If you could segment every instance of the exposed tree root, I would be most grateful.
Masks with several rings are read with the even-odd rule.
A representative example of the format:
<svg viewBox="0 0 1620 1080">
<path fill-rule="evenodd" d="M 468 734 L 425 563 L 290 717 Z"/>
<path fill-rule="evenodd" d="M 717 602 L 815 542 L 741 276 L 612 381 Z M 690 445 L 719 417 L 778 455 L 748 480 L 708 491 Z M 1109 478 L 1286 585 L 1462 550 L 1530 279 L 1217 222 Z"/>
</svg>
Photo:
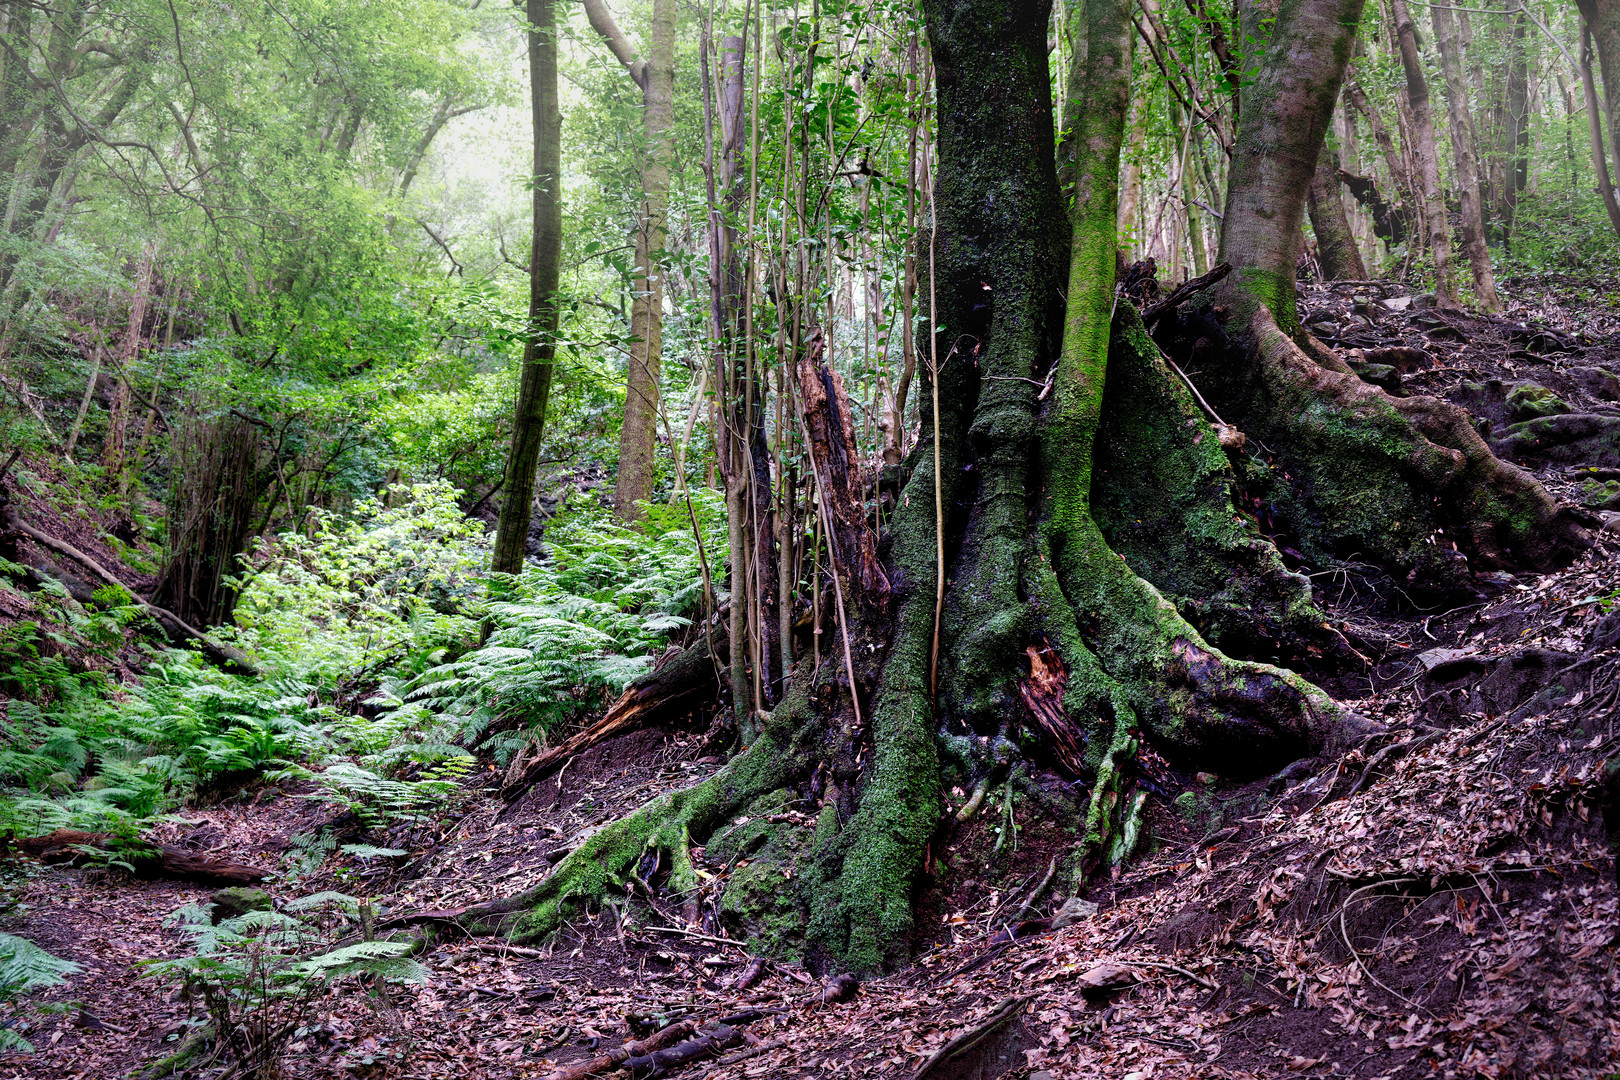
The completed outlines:
<svg viewBox="0 0 1620 1080">
<path fill-rule="evenodd" d="M 1205 639 L 1231 656 L 1285 658 L 1339 650 L 1339 640 L 1324 628 L 1325 616 L 1314 606 L 1309 579 L 1288 570 L 1275 546 L 1261 534 L 1252 517 L 1235 512 L 1236 477 L 1218 434 L 1180 378 L 1175 376 L 1127 307 L 1115 318 L 1091 490 L 1093 514 L 1107 542 L 1138 575 L 1153 583 Z"/>
<path fill-rule="evenodd" d="M 1231 409 L 1240 410 L 1240 423 L 1275 452 L 1272 472 L 1261 479 L 1266 498 L 1292 530 L 1306 556 L 1320 564 L 1351 557 L 1382 564 L 1408 585 L 1439 593 L 1459 590 L 1469 585 L 1469 559 L 1483 568 L 1547 569 L 1570 562 L 1591 540 L 1571 509 L 1560 505 L 1526 472 L 1495 457 L 1457 406 L 1428 397 L 1395 398 L 1362 381 L 1327 347 L 1308 341 L 1309 353 L 1286 334 L 1262 305 L 1249 322 L 1253 374 L 1244 387 L 1225 386 Z"/>
</svg>

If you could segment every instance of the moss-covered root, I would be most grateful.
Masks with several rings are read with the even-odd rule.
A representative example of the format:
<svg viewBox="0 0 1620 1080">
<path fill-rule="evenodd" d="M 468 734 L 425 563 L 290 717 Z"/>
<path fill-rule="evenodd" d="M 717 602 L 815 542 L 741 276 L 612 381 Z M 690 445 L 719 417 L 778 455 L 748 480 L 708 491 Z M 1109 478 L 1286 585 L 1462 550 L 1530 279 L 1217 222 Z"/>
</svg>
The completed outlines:
<svg viewBox="0 0 1620 1080">
<path fill-rule="evenodd" d="M 803 755 L 798 751 L 814 722 L 794 728 L 794 720 L 805 720 L 808 712 L 803 694 L 785 700 L 774 714 L 778 719 L 742 754 L 710 778 L 694 786 L 657 797 L 630 814 L 607 825 L 569 854 L 539 886 L 491 911 L 493 918 L 472 930 L 504 931 L 515 941 L 537 940 L 550 935 L 572 914 L 587 910 L 641 875 L 640 863 L 650 855 L 652 865 L 667 857 L 671 872 L 669 887 L 676 891 L 689 890 L 698 884 L 690 862 L 689 845 L 706 839 L 714 829 L 757 797 L 790 781 Z"/>
<path fill-rule="evenodd" d="M 1165 594 L 1209 642 L 1229 655 L 1272 658 L 1340 650 L 1340 640 L 1324 628 L 1325 616 L 1314 606 L 1309 578 L 1286 569 L 1275 546 L 1260 532 L 1253 518 L 1234 511 L 1235 474 L 1215 430 L 1179 376 L 1173 374 L 1132 307 L 1120 304 L 1113 325 L 1091 491 L 1092 512 L 1109 545 L 1138 573 Z"/>
<path fill-rule="evenodd" d="M 1395 398 L 1349 374 L 1314 361 L 1280 328 L 1264 305 L 1254 313 L 1250 326 L 1256 351 L 1259 398 L 1250 404 L 1244 426 L 1275 450 L 1291 484 L 1276 485 L 1278 509 L 1289 518 L 1307 555 L 1323 560 L 1353 556 L 1382 561 L 1414 585 L 1443 590 L 1466 585 L 1467 563 L 1457 555 L 1459 548 L 1483 568 L 1549 569 L 1569 562 L 1592 542 L 1571 509 L 1560 505 L 1527 473 L 1494 457 L 1458 408 L 1428 397 Z"/>
<path fill-rule="evenodd" d="M 927 681 L 926 650 L 902 658 L 905 668 L 894 672 L 896 657 L 891 657 L 872 719 L 874 754 L 855 813 L 841 826 L 831 803 L 818 826 L 814 850 L 803 881 L 811 912 L 808 935 L 811 942 L 856 972 L 876 971 L 905 958 L 913 941 L 913 883 L 922 871 L 927 842 L 938 824 L 943 809 Z"/>
</svg>

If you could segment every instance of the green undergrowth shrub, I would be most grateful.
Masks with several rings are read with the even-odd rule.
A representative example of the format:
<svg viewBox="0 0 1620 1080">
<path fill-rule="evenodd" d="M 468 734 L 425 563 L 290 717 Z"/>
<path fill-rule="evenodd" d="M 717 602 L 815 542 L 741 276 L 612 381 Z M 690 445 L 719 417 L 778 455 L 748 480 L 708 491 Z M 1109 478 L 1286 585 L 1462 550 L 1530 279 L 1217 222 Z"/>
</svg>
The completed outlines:
<svg viewBox="0 0 1620 1080">
<path fill-rule="evenodd" d="M 251 560 L 254 569 L 240 579 L 234 626 L 222 634 L 274 671 L 297 674 L 308 681 L 332 686 L 365 672 L 418 671 L 442 658 L 444 650 L 476 643 L 488 547 L 482 522 L 462 516 L 454 486 L 439 482 L 390 487 L 383 500 L 367 501 L 346 515 L 312 509 L 308 533 L 286 532 L 259 544 Z"/>
<path fill-rule="evenodd" d="M 503 763 L 535 733 L 548 731 L 601 707 L 647 669 L 674 632 L 690 625 L 702 606 L 704 557 L 724 549 L 724 505 L 721 493 L 698 488 L 692 491 L 690 512 L 684 499 L 671 506 L 649 506 L 639 529 L 621 527 L 599 506 L 561 515 L 546 529 L 548 557 L 498 584 L 505 596 L 487 607 L 492 630 L 484 645 L 424 673 L 396 704 L 395 717 L 437 713 L 447 721 L 440 734 L 466 743 L 495 728 L 479 745 Z M 704 537 L 702 552 L 693 533 L 694 518 Z"/>
<path fill-rule="evenodd" d="M 1 643 L 0 762 L 0 827 L 31 835 L 67 826 L 134 836 L 142 824 L 198 795 L 257 778 L 310 781 L 312 798 L 345 806 L 373 829 L 432 815 L 459 797 L 476 769 L 474 751 L 492 752 L 501 764 L 530 737 L 600 708 L 636 677 L 702 607 L 703 564 L 692 526 L 695 518 L 709 554 L 723 549 L 724 509 L 721 494 L 700 488 L 672 507 L 650 506 L 641 529 L 624 529 L 599 506 L 564 507 L 547 526 L 547 557 L 490 587 L 483 525 L 460 515 L 455 488 L 439 483 L 400 487 L 347 515 L 315 514 L 306 533 L 286 533 L 260 546 L 242 580 L 236 626 L 216 629 L 260 665 L 257 677 L 221 670 L 190 649 L 152 650 L 138 681 L 120 684 L 98 671 L 74 671 L 52 652 L 51 630 L 11 628 Z M 61 628 L 83 649 L 108 655 L 126 639 L 122 628 L 142 614 L 126 597 L 108 594 L 105 609 L 81 609 Z M 485 619 L 490 636 L 478 644 Z"/>
<path fill-rule="evenodd" d="M 212 1051 L 236 1064 L 232 1075 L 273 1076 L 288 1044 L 313 1026 L 315 999 L 336 983 L 364 980 L 379 1005 L 387 1010 L 389 982 L 423 982 L 430 976 L 427 968 L 411 958 L 413 942 L 376 939 L 372 929 L 376 912 L 368 902 L 328 890 L 286 902 L 279 911 L 267 908 L 221 918 L 212 904 L 189 904 L 175 911 L 167 921 L 190 940 L 190 955 L 145 963 L 149 976 L 178 984 L 200 1014 L 193 1018 L 191 1036 L 169 1060 L 171 1069 L 185 1063 L 173 1060 Z"/>
</svg>

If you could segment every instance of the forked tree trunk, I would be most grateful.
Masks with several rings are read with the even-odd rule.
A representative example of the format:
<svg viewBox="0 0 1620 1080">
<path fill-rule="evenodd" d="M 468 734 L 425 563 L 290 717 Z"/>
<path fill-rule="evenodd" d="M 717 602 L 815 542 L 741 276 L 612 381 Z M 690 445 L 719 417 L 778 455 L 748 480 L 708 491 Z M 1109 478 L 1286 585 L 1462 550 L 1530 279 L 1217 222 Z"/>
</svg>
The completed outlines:
<svg viewBox="0 0 1620 1080">
<path fill-rule="evenodd" d="M 1485 235 L 1484 212 L 1479 179 L 1480 169 L 1466 82 L 1463 77 L 1456 19 L 1448 7 L 1437 4 L 1430 6 L 1446 91 L 1450 135 L 1454 151 L 1461 222 L 1458 237 L 1459 245 L 1468 259 L 1473 278 L 1475 300 L 1479 309 L 1490 314 L 1501 310 Z"/>
<path fill-rule="evenodd" d="M 530 285 L 528 320 L 511 441 L 503 481 L 504 493 L 498 518 L 491 568 L 494 572 L 512 574 L 522 570 L 533 509 L 533 490 L 543 435 L 553 367 L 559 311 L 556 298 L 561 248 L 560 110 L 558 105 L 555 0 L 527 0 L 531 119 L 533 134 L 532 177 L 532 239 L 529 269 Z"/>
<path fill-rule="evenodd" d="M 1435 266 L 1437 299 L 1442 307 L 1457 307 L 1459 300 L 1453 276 L 1450 227 L 1440 180 L 1429 90 L 1418 47 L 1417 33 L 1405 0 L 1390 0 L 1399 49 L 1406 81 L 1406 98 L 1412 120 L 1415 140 L 1411 149 L 1416 160 L 1425 230 Z"/>
<path fill-rule="evenodd" d="M 1311 180 L 1308 199 L 1309 216 L 1317 241 L 1318 256 L 1326 280 L 1366 280 L 1367 272 L 1344 210 L 1340 190 L 1339 171 L 1332 150 L 1324 145 Z"/>
<path fill-rule="evenodd" d="M 668 858 L 672 888 L 695 885 L 686 845 L 729 842 L 715 830 L 740 812 L 756 817 L 788 795 L 822 805 L 818 833 L 794 872 L 811 942 L 844 965 L 869 970 L 906 955 L 912 926 L 911 894 L 942 809 L 937 739 L 942 729 L 1014 738 L 1022 727 L 1046 742 L 1057 761 L 1096 780 L 1072 873 L 1129 853 L 1144 799 L 1126 766 L 1144 735 L 1175 756 L 1252 772 L 1324 744 L 1347 720 L 1320 692 L 1278 668 L 1230 660 L 1214 651 L 1159 590 L 1134 574 L 1106 543 L 1092 514 L 1092 489 L 1117 482 L 1093 471 L 1110 370 L 1117 359 L 1130 396 L 1145 384 L 1153 401 L 1122 441 L 1151 440 L 1172 484 L 1168 546 L 1196 546 L 1249 581 L 1267 570 L 1280 574 L 1298 608 L 1310 611 L 1305 582 L 1283 571 L 1274 551 L 1232 511 L 1229 467 L 1213 431 L 1143 333 L 1129 304 L 1112 320 L 1119 155 L 1131 75 L 1129 0 L 1094 0 L 1073 17 L 1088 60 L 1071 74 L 1074 243 L 1065 250 L 1066 218 L 1054 157 L 1043 0 L 1007 6 L 982 0 L 932 0 L 925 10 L 938 78 L 940 159 L 930 256 L 937 339 L 930 343 L 921 432 L 891 524 L 886 564 L 874 566 L 875 540 L 860 512 L 841 384 L 809 354 L 798 358 L 804 421 L 827 514 L 831 571 L 823 587 L 839 601 L 834 639 L 819 665 L 800 662 L 786 698 L 767 715 L 750 747 L 706 783 L 658 799 L 592 837 L 531 894 L 488 906 L 483 915 L 520 938 L 548 933 L 570 909 L 616 886 L 651 846 Z M 948 550 L 943 610 L 936 609 L 939 544 Z"/>
<path fill-rule="evenodd" d="M 881 570 L 892 586 L 886 612 L 852 594 L 862 575 L 871 526 L 856 507 L 844 423 L 849 408 L 838 381 L 809 355 L 798 357 L 805 423 L 834 532 L 828 582 L 840 605 L 835 644 L 818 664 L 804 663 L 748 748 L 702 784 L 662 796 L 591 836 L 530 893 L 454 913 L 462 926 L 525 938 L 548 935 L 581 906 L 608 895 L 648 865 L 667 870 L 671 890 L 699 888 L 690 845 L 707 844 L 708 857 L 744 851 L 740 817 L 759 823 L 790 799 L 820 809 L 813 837 L 773 833 L 753 861 L 783 868 L 767 878 L 785 921 L 805 912 L 804 937 L 837 965 L 870 971 L 907 955 L 913 931 L 912 897 L 942 815 L 941 747 L 988 776 L 956 732 L 1042 745 L 1049 760 L 1092 781 L 1071 873 L 1129 854 L 1147 792 L 1135 790 L 1131 762 L 1143 740 L 1183 766 L 1251 776 L 1373 729 L 1289 671 L 1220 654 L 1179 609 L 1195 616 L 1212 579 L 1239 578 L 1283 618 L 1320 621 L 1304 578 L 1284 571 L 1276 551 L 1233 507 L 1234 474 L 1215 431 L 1114 288 L 1120 151 L 1130 94 L 1131 0 L 1088 0 L 1070 7 L 1075 63 L 1066 99 L 1065 173 L 1073 179 L 1069 229 L 1054 156 L 1045 0 L 926 0 L 924 11 L 938 78 L 939 166 L 929 250 L 933 323 L 919 445 L 907 461 Z M 1325 424 L 1337 420 L 1352 443 L 1398 447 L 1439 482 L 1489 465 L 1460 452 L 1428 443 L 1411 425 L 1461 440 L 1467 418 L 1419 398 L 1402 414 L 1347 372 L 1318 367 L 1275 328 L 1268 300 L 1292 306 L 1292 276 L 1259 220 L 1292 219 L 1283 244 L 1290 259 L 1360 0 L 1296 0 L 1275 20 L 1258 80 L 1245 88 L 1234 181 L 1259 187 L 1229 197 L 1225 244 L 1247 261 L 1231 301 L 1248 306 L 1255 384 L 1272 393 L 1284 436 L 1300 411 Z M 1121 511 L 1153 497 L 1162 505 L 1146 530 Z M 1512 487 L 1496 489 L 1514 513 L 1534 505 Z M 1133 571 L 1137 561 L 1167 584 L 1163 590 Z M 1340 469 L 1366 479 L 1354 460 Z M 1098 516 L 1112 520 L 1113 547 Z"/>
<path fill-rule="evenodd" d="M 672 154 L 675 15 L 675 0 L 654 0 L 645 61 L 632 60 L 620 33 L 600 0 L 592 0 L 586 5 L 592 24 L 618 55 L 642 91 L 642 125 L 645 144 L 641 175 L 642 199 L 633 233 L 635 263 L 626 392 L 613 501 L 615 518 L 627 524 L 641 518 L 640 504 L 650 499 L 655 478 L 654 456 L 660 405 L 660 377 L 664 280 L 663 260 Z"/>
</svg>

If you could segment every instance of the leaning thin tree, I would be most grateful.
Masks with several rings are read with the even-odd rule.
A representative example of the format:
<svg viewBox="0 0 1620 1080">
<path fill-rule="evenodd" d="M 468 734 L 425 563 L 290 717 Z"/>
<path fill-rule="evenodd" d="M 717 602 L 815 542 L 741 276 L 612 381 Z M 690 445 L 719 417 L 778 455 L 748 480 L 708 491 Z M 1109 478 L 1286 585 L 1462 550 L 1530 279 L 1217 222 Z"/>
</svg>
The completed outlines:
<svg viewBox="0 0 1620 1080">
<path fill-rule="evenodd" d="M 704 783 L 659 797 L 590 837 L 532 891 L 458 914 L 458 924 L 530 939 L 548 934 L 580 907 L 650 879 L 677 893 L 699 887 L 691 846 L 731 844 L 738 816 L 764 822 L 785 802 L 820 808 L 814 831 L 766 841 L 794 872 L 770 878 L 775 895 L 789 888 L 810 946 L 837 966 L 869 971 L 904 959 L 913 938 L 912 900 L 945 808 L 940 771 L 968 733 L 1009 736 L 1090 783 L 1070 883 L 1130 851 L 1145 795 L 1138 787 L 1144 745 L 1185 767 L 1249 775 L 1338 746 L 1372 728 L 1292 671 L 1238 656 L 1294 654 L 1332 640 L 1303 576 L 1287 571 L 1274 545 L 1232 505 L 1239 481 L 1228 455 L 1242 440 L 1210 412 L 1259 434 L 1288 465 L 1245 467 L 1245 482 L 1267 484 L 1294 537 L 1309 550 L 1378 559 L 1411 590 L 1453 587 L 1469 565 L 1541 567 L 1572 555 L 1585 534 L 1528 476 L 1493 459 L 1456 410 L 1428 398 L 1394 400 L 1356 380 L 1327 348 L 1297 334 L 1293 274 L 1305 198 L 1360 14 L 1361 0 L 1299 0 L 1267 10 L 1245 3 L 1246 83 L 1222 236 L 1222 258 L 1233 267 L 1215 307 L 1147 311 L 1163 345 L 1218 375 L 1199 399 L 1115 285 L 1118 162 L 1131 88 L 1131 0 L 1087 0 L 1070 7 L 1072 56 L 1062 148 L 1056 145 L 1049 87 L 1046 0 L 924 0 L 937 78 L 938 160 L 935 227 L 923 239 L 936 336 L 928 346 L 919 445 L 903 465 L 903 487 L 884 536 L 876 536 L 847 474 L 855 458 L 848 399 L 813 345 L 797 358 L 798 390 L 830 551 L 837 634 L 819 666 L 805 661 L 749 746 Z"/>
</svg>

